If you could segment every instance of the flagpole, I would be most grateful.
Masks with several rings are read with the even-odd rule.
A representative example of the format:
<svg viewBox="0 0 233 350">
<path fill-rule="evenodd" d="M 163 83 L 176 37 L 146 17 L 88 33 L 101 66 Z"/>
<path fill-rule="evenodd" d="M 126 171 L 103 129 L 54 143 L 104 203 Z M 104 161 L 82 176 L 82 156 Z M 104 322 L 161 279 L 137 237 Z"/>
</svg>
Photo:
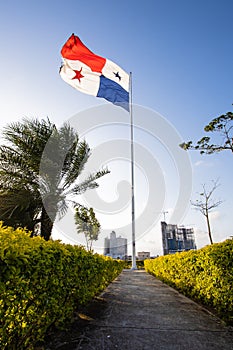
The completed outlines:
<svg viewBox="0 0 233 350">
<path fill-rule="evenodd" d="M 134 185 L 134 140 L 133 119 L 132 100 L 132 72 L 130 72 L 130 96 L 129 94 L 130 100 L 130 120 L 131 140 L 131 186 L 132 206 L 132 266 L 131 270 L 135 270 L 137 269 L 136 260 L 135 238 L 135 204 Z"/>
</svg>

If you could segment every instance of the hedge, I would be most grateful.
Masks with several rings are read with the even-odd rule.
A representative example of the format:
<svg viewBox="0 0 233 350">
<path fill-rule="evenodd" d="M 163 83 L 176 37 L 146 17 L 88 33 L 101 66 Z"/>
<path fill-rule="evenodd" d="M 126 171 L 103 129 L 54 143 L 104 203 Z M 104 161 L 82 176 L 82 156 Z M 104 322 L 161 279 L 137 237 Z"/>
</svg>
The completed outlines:
<svg viewBox="0 0 233 350">
<path fill-rule="evenodd" d="M 10 227 L 4 227 L 0 224 L 0 348 L 13 350 L 24 349 L 33 349 L 36 342 L 43 339 L 49 327 L 53 325 L 58 326 L 64 325 L 67 320 L 71 319 L 74 311 L 78 306 L 86 303 L 107 286 L 122 270 L 125 262 L 119 261 L 86 251 L 83 247 L 63 244 L 58 241 L 46 241 L 39 237 L 30 238 L 30 234 L 24 229 L 15 230 Z"/>
<path fill-rule="evenodd" d="M 229 324 L 233 324 L 233 240 L 230 239 L 223 242 L 207 246 L 199 250 L 179 253 L 172 255 L 167 255 L 159 257 L 153 260 L 145 260 L 144 264 L 146 271 L 188 296 L 214 309 L 219 316 Z"/>
<path fill-rule="evenodd" d="M 136 263 L 137 269 L 144 269 L 144 261 L 142 260 L 136 260 Z M 127 269 L 131 269 L 132 267 L 132 260 L 125 260 L 125 263 L 124 268 Z"/>
</svg>

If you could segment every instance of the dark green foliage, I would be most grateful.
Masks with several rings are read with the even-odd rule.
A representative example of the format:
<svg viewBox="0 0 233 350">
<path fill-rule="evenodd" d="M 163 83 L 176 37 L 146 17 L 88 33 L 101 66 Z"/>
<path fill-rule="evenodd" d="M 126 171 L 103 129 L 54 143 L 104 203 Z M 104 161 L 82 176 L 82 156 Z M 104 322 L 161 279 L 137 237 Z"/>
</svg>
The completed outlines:
<svg viewBox="0 0 233 350">
<path fill-rule="evenodd" d="M 204 131 L 208 133 L 215 133 L 220 134 L 220 143 L 218 144 L 211 142 L 211 137 L 207 136 L 202 137 L 194 146 L 192 140 L 181 144 L 180 147 L 186 150 L 198 150 L 202 154 L 211 154 L 225 150 L 229 150 L 233 152 L 233 112 L 227 112 L 227 113 L 218 117 L 213 119 L 209 124 L 204 127 Z"/>
<path fill-rule="evenodd" d="M 26 227 L 31 230 L 33 235 L 38 232 L 38 223 L 40 223 L 39 227 L 41 236 L 48 240 L 50 237 L 54 221 L 56 216 L 61 217 L 65 214 L 68 207 L 66 201 L 71 200 L 70 196 L 82 194 L 85 190 L 98 187 L 96 180 L 109 172 L 104 170 L 88 175 L 84 181 L 78 182 L 80 176 L 90 155 L 90 149 L 85 141 L 80 141 L 77 132 L 67 124 L 62 125 L 59 129 L 47 119 L 40 121 L 36 119 L 25 119 L 21 122 L 9 124 L 4 130 L 3 135 L 7 144 L 0 147 L 0 220 L 14 227 Z M 73 199 L 72 204 L 77 204 Z"/>
</svg>

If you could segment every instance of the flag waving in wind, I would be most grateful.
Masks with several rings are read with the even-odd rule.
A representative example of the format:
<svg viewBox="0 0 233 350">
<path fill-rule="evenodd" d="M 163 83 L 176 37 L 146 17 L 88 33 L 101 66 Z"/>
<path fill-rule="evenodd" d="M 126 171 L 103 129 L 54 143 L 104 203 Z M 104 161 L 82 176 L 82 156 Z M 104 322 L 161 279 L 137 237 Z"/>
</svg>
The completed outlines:
<svg viewBox="0 0 233 350">
<path fill-rule="evenodd" d="M 124 108 L 128 111 L 129 109 L 129 75 L 115 63 L 105 58 L 99 56 L 90 51 L 81 41 L 78 37 L 72 34 L 62 48 L 61 53 L 63 60 L 63 64 L 60 69 L 60 74 L 63 80 L 78 90 L 84 93 L 104 98 L 109 101 Z"/>
</svg>

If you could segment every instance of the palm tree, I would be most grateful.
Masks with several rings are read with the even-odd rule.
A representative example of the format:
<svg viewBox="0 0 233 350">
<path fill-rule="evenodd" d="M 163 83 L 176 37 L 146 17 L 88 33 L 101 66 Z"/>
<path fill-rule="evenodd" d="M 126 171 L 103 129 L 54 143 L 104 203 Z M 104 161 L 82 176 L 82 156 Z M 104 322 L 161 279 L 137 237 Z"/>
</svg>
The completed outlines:
<svg viewBox="0 0 233 350">
<path fill-rule="evenodd" d="M 4 138 L 8 144 L 0 147 L 0 220 L 15 227 L 20 226 L 24 226 L 33 231 L 32 234 L 36 233 L 36 225 L 40 223 L 40 233 L 47 241 L 50 237 L 56 216 L 62 217 L 65 213 L 68 207 L 67 201 L 73 196 L 79 195 L 87 190 L 98 186 L 96 180 L 109 172 L 105 169 L 89 175 L 83 182 L 77 183 L 78 178 L 84 169 L 86 163 L 90 155 L 90 149 L 85 141 L 80 141 L 77 133 L 69 124 L 65 124 L 58 129 L 55 124 L 51 123 L 49 119 L 43 120 L 34 119 L 30 120 L 25 118 L 22 122 L 13 123 L 4 128 L 3 133 Z M 72 201 L 74 205 L 79 204 L 73 199 Z"/>
</svg>

